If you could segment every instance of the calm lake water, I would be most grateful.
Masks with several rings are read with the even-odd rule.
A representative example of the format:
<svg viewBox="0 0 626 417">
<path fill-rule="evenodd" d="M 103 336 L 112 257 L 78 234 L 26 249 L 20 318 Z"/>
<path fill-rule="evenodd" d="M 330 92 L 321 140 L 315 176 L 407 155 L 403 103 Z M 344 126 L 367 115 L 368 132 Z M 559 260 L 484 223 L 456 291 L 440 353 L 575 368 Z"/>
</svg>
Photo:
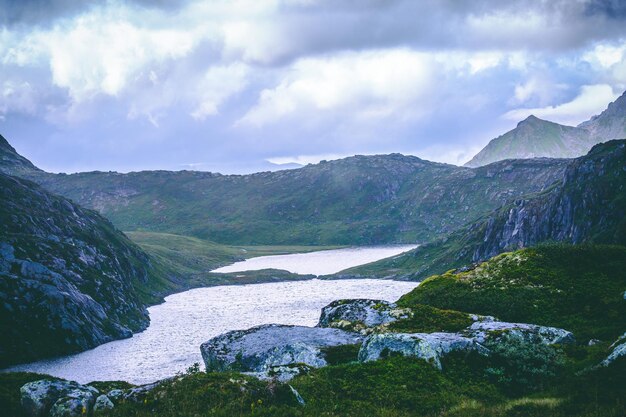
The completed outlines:
<svg viewBox="0 0 626 417">
<path fill-rule="evenodd" d="M 195 362 L 202 363 L 200 344 L 213 337 L 231 330 L 243 329 L 262 324 L 274 323 L 313 326 L 317 324 L 321 308 L 336 299 L 349 298 L 370 298 L 394 301 L 415 287 L 417 283 L 386 280 L 314 280 L 303 281 L 212 287 L 191 290 L 169 296 L 163 304 L 149 308 L 151 324 L 147 330 L 128 339 L 107 343 L 92 350 L 69 356 L 17 366 L 7 370 L 39 372 L 85 383 L 97 380 L 124 380 L 138 384 L 152 382 L 183 371 Z M 326 251 L 326 258 L 319 258 L 320 252 L 306 254 L 315 257 L 318 262 L 340 264 L 332 258 L 338 254 L 344 257 L 345 250 Z M 304 257 L 290 257 L 300 262 Z"/>
<path fill-rule="evenodd" d="M 391 245 L 393 246 L 360 247 L 295 254 L 266 256 L 252 258 L 213 270 L 212 272 L 227 273 L 266 269 L 271 268 L 285 270 L 293 273 L 302 274 L 324 275 L 333 274 L 352 267 L 391 257 L 415 248 L 419 245 Z"/>
</svg>

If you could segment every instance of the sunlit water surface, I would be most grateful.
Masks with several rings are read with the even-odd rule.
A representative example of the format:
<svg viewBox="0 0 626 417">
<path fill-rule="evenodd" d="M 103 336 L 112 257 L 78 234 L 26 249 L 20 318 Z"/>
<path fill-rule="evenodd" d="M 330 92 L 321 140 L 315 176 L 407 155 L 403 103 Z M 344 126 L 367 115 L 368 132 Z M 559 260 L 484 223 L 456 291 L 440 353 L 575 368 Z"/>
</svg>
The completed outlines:
<svg viewBox="0 0 626 417">
<path fill-rule="evenodd" d="M 13 367 L 10 371 L 28 371 L 48 374 L 84 383 L 96 380 L 124 380 L 138 384 L 146 383 L 174 375 L 197 362 L 202 363 L 199 346 L 208 339 L 230 330 L 243 329 L 262 324 L 272 323 L 313 326 L 318 322 L 321 308 L 336 299 L 349 298 L 370 298 L 394 301 L 415 287 L 418 283 L 386 280 L 314 280 L 302 281 L 213 287 L 190 290 L 167 297 L 165 303 L 149 308 L 151 323 L 147 330 L 128 339 L 111 342 L 82 353 Z M 362 263 L 371 261 L 361 251 L 353 249 L 318 252 L 298 256 L 294 255 L 265 257 L 283 259 L 288 257 L 296 263 L 333 265 L 332 271 L 345 266 L 339 258 L 345 255 L 360 257 Z M 304 273 L 324 274 L 332 268 L 302 269 L 283 263 L 264 264 L 264 266 Z M 379 252 L 378 259 L 399 253 L 397 248 L 392 252 Z"/>
<path fill-rule="evenodd" d="M 265 256 L 253 258 L 216 269 L 211 272 L 228 273 L 266 269 L 271 268 L 285 270 L 293 273 L 302 274 L 324 275 L 337 273 L 345 269 L 397 255 L 417 247 L 417 245 L 390 245 L 392 246 L 358 247 L 296 254 Z"/>
</svg>

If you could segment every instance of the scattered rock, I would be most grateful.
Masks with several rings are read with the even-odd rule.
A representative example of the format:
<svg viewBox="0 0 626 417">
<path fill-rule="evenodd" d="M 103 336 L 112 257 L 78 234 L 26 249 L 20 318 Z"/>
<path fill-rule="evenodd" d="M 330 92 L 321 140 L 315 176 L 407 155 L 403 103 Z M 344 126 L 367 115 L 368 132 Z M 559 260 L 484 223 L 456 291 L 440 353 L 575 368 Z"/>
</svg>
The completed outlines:
<svg viewBox="0 0 626 417">
<path fill-rule="evenodd" d="M 546 345 L 561 344 L 570 344 L 575 342 L 575 338 L 573 334 L 566 330 L 558 328 L 522 323 L 512 323 L 496 321 L 479 321 L 472 324 L 463 334 L 474 339 L 479 343 L 488 347 L 494 343 L 498 343 L 503 333 L 529 343 L 541 343 Z"/>
<path fill-rule="evenodd" d="M 607 358 L 602 361 L 599 365 L 605 366 L 609 366 L 619 358 L 625 356 L 626 356 L 626 332 L 618 340 L 611 345 L 612 351 Z"/>
<path fill-rule="evenodd" d="M 254 327 L 248 330 L 232 331 L 216 337 L 201 345 L 201 351 L 207 372 L 216 371 L 230 371 L 251 372 L 268 376 L 274 376 L 280 379 L 285 380 L 289 378 L 293 365 L 301 364 L 316 368 L 328 365 L 320 348 L 361 343 L 362 338 L 360 335 L 337 329 L 281 325 L 271 324 Z M 291 371 L 285 373 L 286 368 Z"/>
<path fill-rule="evenodd" d="M 406 356 L 421 358 L 431 363 L 441 370 L 441 358 L 451 352 L 456 351 L 476 351 L 486 354 L 489 352 L 473 339 L 452 333 L 388 333 L 386 334 L 375 334 L 368 337 L 363 343 L 358 355 L 359 361 L 364 362 L 377 360 L 385 357 L 392 353 L 396 353 Z"/>
<path fill-rule="evenodd" d="M 114 408 L 114 403 L 110 400 L 108 396 L 104 395 L 100 395 L 100 396 L 96 398 L 95 403 L 93 407 L 93 411 L 100 411 Z"/>
<path fill-rule="evenodd" d="M 346 330 L 363 331 L 369 328 L 389 323 L 408 316 L 408 310 L 404 309 L 398 308 L 396 304 L 381 300 L 361 299 L 347 299 L 334 301 L 322 309 L 320 320 L 317 326 L 324 328 L 330 327 L 335 328 L 340 328 Z"/>
<path fill-rule="evenodd" d="M 50 417 L 80 417 L 88 414 L 93 408 L 98 392 L 95 388 L 87 386 L 82 386 L 71 391 L 57 400 L 50 410 Z"/>
<path fill-rule="evenodd" d="M 26 384 L 20 388 L 22 406 L 27 416 L 42 417 L 49 415 L 60 416 L 72 416 L 81 414 L 73 414 L 77 407 L 81 408 L 85 406 L 90 409 L 99 391 L 93 387 L 81 385 L 75 382 L 56 380 L 47 380 L 34 381 Z"/>
</svg>

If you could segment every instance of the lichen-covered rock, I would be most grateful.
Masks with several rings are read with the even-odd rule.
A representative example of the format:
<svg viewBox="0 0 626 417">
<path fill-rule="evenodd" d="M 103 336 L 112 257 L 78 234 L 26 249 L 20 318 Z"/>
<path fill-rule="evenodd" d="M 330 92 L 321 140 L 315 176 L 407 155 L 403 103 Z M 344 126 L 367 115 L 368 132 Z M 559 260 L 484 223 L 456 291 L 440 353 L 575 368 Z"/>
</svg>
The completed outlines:
<svg viewBox="0 0 626 417">
<path fill-rule="evenodd" d="M 65 395 L 59 398 L 52 407 L 50 411 L 50 417 L 81 417 L 90 413 L 95 403 L 98 392 L 95 388 L 87 386 L 80 386 L 82 387 L 70 391 Z"/>
<path fill-rule="evenodd" d="M 486 354 L 487 350 L 473 339 L 452 333 L 389 333 L 387 334 L 375 334 L 368 337 L 363 343 L 358 355 L 359 361 L 364 362 L 372 361 L 380 359 L 394 353 L 423 359 L 431 363 L 441 370 L 441 358 L 450 353 L 456 351 L 475 351 Z"/>
<path fill-rule="evenodd" d="M 99 391 L 92 387 L 79 384 L 75 382 L 56 380 L 44 380 L 29 382 L 20 388 L 21 399 L 21 403 L 26 415 L 36 417 L 41 417 L 49 415 L 54 411 L 55 416 L 72 416 L 71 412 L 80 402 L 82 411 L 82 404 L 91 407 Z"/>
<path fill-rule="evenodd" d="M 407 317 L 408 311 L 405 309 L 398 308 L 396 304 L 381 300 L 361 299 L 347 299 L 334 301 L 322 309 L 318 327 L 329 327 L 360 331 L 392 322 L 402 318 Z"/>
<path fill-rule="evenodd" d="M 124 397 L 125 393 L 123 390 L 119 389 L 114 389 L 110 391 L 109 391 L 106 395 L 114 404 L 121 400 Z"/>
<path fill-rule="evenodd" d="M 575 342 L 575 338 L 573 334 L 566 330 L 558 328 L 524 323 L 512 323 L 496 321 L 479 321 L 474 323 L 463 333 L 467 336 L 473 338 L 479 343 L 487 347 L 499 343 L 502 335 L 506 334 L 509 338 L 512 337 L 528 343 L 539 343 L 547 345 L 562 344 L 570 344 Z"/>
<path fill-rule="evenodd" d="M 94 413 L 95 412 L 114 408 L 114 405 L 112 401 L 105 395 L 101 395 L 96 398 L 93 408 Z"/>
<path fill-rule="evenodd" d="M 233 371 L 250 372 L 268 375 L 280 371 L 281 367 L 302 364 L 317 368 L 328 365 L 320 348 L 361 343 L 362 338 L 360 335 L 337 329 L 281 325 L 271 324 L 254 327 L 248 330 L 232 331 L 216 337 L 201 345 L 201 351 L 207 371 Z"/>
</svg>

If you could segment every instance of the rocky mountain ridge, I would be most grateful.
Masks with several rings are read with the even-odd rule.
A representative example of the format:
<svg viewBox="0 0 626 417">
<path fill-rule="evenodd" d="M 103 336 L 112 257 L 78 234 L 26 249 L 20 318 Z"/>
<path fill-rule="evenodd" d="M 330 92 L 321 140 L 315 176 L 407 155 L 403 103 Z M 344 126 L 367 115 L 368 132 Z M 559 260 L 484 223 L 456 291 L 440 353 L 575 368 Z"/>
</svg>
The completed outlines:
<svg viewBox="0 0 626 417">
<path fill-rule="evenodd" d="M 522 121 L 512 130 L 492 140 L 464 166 L 476 167 L 506 159 L 534 158 L 539 157 L 564 158 L 572 158 L 584 155 L 596 144 L 614 139 L 620 139 L 626 137 L 626 91 L 617 100 L 609 104 L 606 110 L 575 127 L 562 125 L 537 118 L 533 115 Z"/>
<path fill-rule="evenodd" d="M 112 172 L 92 172 L 67 175 L 34 171 L 22 174 L 53 192 L 71 199 L 86 207 L 98 210 L 122 230 L 140 230 L 188 235 L 225 244 L 295 244 L 314 245 L 403 243 L 429 240 L 446 234 L 492 210 L 525 194 L 543 190 L 563 175 L 568 160 L 543 159 L 499 162 L 488 166 L 472 169 L 431 162 L 410 156 L 390 155 L 358 156 L 306 166 L 300 169 L 244 175 L 223 175 L 205 172 L 183 171 L 146 171 L 124 174 Z"/>
</svg>

